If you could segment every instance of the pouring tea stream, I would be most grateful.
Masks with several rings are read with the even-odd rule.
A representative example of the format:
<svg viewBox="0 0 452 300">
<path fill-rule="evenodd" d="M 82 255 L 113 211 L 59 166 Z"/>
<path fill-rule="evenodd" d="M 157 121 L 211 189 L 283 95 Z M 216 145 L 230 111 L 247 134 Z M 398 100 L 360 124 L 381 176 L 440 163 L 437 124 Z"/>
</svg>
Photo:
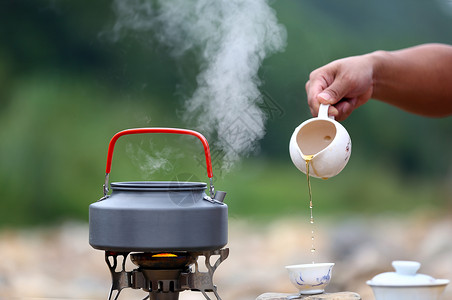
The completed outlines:
<svg viewBox="0 0 452 300">
<path fill-rule="evenodd" d="M 327 179 L 338 174 L 344 168 L 348 161 L 351 153 L 351 140 L 349 134 L 341 124 L 335 121 L 333 117 L 328 116 L 329 105 L 321 104 L 319 110 L 318 117 L 309 119 L 296 128 L 291 138 L 289 145 L 290 157 L 297 168 L 307 175 L 307 180 L 309 200 L 311 232 L 311 248 L 310 252 L 314 255 L 315 251 L 315 234 L 311 185 L 310 180 L 310 176 Z"/>
<path fill-rule="evenodd" d="M 297 127 L 292 135 L 289 145 L 289 150 L 292 161 L 299 170 L 306 174 L 307 178 L 310 214 L 311 236 L 311 247 L 310 251 L 313 256 L 316 251 L 314 243 L 315 237 L 313 207 L 312 194 L 310 180 L 310 176 L 327 179 L 340 173 L 347 163 L 349 159 L 351 151 L 351 140 L 349 134 L 342 125 L 335 121 L 333 117 L 328 116 L 329 105 L 320 104 L 318 117 L 307 120 Z M 312 264 L 306 264 L 286 266 L 290 276 L 291 282 L 296 286 L 299 291 L 297 298 L 301 295 L 323 293 L 331 278 L 331 270 L 335 263 L 316 263 L 312 256 Z M 306 281 L 309 277 L 313 281 Z"/>
</svg>

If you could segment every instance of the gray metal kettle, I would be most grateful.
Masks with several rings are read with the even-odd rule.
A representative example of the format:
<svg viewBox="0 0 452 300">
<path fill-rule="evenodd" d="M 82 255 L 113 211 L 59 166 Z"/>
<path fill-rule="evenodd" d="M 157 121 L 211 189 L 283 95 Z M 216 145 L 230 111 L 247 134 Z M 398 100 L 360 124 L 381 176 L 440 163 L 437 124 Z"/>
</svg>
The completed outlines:
<svg viewBox="0 0 452 300">
<path fill-rule="evenodd" d="M 195 131 L 185 129 L 167 128 L 136 128 L 121 131 L 114 135 L 109 144 L 103 197 L 89 206 L 89 242 L 92 247 L 101 250 L 122 252 L 181 251 L 201 251 L 219 249 L 227 244 L 228 232 L 228 207 L 223 202 L 226 193 L 219 191 L 215 193 L 210 152 L 208 143 L 204 136 Z M 125 135 L 144 133 L 163 133 L 191 135 L 200 139 L 204 147 L 208 176 L 210 180 L 210 196 L 205 193 L 208 184 L 200 182 L 155 181 L 140 181 L 111 183 L 112 194 L 108 195 L 109 190 L 108 186 L 114 147 L 118 138 Z"/>
</svg>

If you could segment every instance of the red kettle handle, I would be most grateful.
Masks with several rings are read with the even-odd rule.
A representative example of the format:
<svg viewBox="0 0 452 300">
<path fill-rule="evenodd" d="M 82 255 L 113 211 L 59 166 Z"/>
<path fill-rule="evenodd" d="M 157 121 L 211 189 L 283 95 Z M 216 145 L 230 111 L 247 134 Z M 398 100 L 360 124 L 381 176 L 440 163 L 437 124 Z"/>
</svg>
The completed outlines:
<svg viewBox="0 0 452 300">
<path fill-rule="evenodd" d="M 104 197 L 108 191 L 108 179 L 111 168 L 113 153 L 116 142 L 121 136 L 133 134 L 152 133 L 165 133 L 180 134 L 191 135 L 196 137 L 202 142 L 204 149 L 205 156 L 207 169 L 207 174 L 210 179 L 211 183 L 211 189 L 213 188 L 212 181 L 213 176 L 211 158 L 209 145 L 206 138 L 200 133 L 196 131 L 186 129 L 172 128 L 135 128 L 131 129 L 127 129 L 119 132 L 114 135 L 110 141 L 108 149 L 107 157 L 106 170 L 106 175 L 104 189 Z"/>
</svg>

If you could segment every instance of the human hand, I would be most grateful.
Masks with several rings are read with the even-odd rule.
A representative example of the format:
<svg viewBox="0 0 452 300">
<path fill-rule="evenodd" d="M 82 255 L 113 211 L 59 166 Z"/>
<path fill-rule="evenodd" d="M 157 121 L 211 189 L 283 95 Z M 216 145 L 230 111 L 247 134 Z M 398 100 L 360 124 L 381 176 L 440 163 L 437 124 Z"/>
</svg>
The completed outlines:
<svg viewBox="0 0 452 300">
<path fill-rule="evenodd" d="M 330 104 L 329 115 L 334 116 L 336 120 L 341 121 L 345 119 L 351 114 L 354 109 L 367 102 L 372 95 L 373 87 L 373 65 L 371 53 L 365 55 L 350 57 L 334 61 L 326 65 L 311 72 L 309 80 L 306 84 L 306 90 L 310 109 L 313 116 L 317 116 L 320 103 L 326 104 Z"/>
</svg>

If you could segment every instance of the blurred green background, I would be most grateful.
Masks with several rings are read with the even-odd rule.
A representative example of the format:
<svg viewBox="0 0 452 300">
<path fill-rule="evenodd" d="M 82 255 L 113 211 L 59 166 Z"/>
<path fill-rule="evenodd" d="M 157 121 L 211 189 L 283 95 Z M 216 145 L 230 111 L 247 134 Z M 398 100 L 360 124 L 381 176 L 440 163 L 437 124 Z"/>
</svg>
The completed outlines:
<svg viewBox="0 0 452 300">
<path fill-rule="evenodd" d="M 197 67 L 188 55 L 176 61 L 148 34 L 131 34 L 116 42 L 112 42 L 111 31 L 115 18 L 111 1 L 0 0 L 0 223 L 2 227 L 58 223 L 67 219 L 88 220 L 88 205 L 100 198 L 108 143 L 113 134 L 122 129 L 149 126 L 188 127 L 180 118 L 184 99 L 194 91 Z M 259 72 L 263 83 L 260 88 L 266 99 L 267 134 L 260 142 L 260 151 L 247 156 L 229 172 L 224 172 L 214 164 L 216 189 L 227 191 L 231 218 L 246 218 L 264 220 L 287 216 L 308 214 L 306 178 L 292 165 L 288 153 L 288 142 L 294 128 L 310 116 L 303 87 L 312 70 L 338 58 L 370 52 L 378 49 L 391 50 L 429 42 L 452 43 L 452 6 L 449 0 L 373 0 L 369 1 L 335 0 L 279 0 L 270 2 L 288 33 L 286 50 L 265 60 Z M 376 101 L 370 101 L 343 123 L 352 137 L 353 151 L 349 164 L 341 174 L 326 181 L 312 180 L 315 213 L 343 217 L 352 214 L 400 213 L 422 209 L 444 214 L 452 210 L 452 118 L 430 119 L 411 115 Z M 201 144 L 190 137 L 158 136 L 123 137 L 118 143 L 113 161 L 112 180 L 170 180 L 193 175 L 201 181 L 206 181 Z M 170 150 L 171 163 L 162 171 L 152 174 L 141 168 L 146 153 L 160 152 Z"/>
</svg>

